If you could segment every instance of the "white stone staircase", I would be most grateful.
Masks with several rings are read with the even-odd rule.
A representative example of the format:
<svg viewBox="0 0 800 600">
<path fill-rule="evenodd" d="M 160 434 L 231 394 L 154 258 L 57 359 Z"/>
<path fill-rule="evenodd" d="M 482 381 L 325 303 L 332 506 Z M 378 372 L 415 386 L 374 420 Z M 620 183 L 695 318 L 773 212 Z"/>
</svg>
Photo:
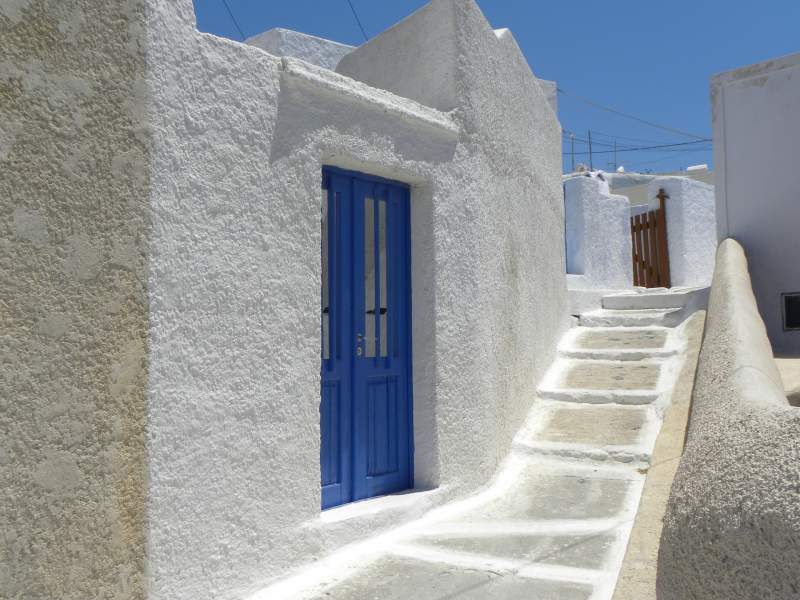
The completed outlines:
<svg viewBox="0 0 800 600">
<path fill-rule="evenodd" d="M 683 345 L 679 330 L 652 323 L 632 326 L 630 316 L 618 313 L 640 313 L 642 310 L 615 310 L 607 326 L 579 326 L 567 333 L 560 345 L 558 358 L 539 387 L 539 400 L 526 425 L 515 439 L 515 447 L 574 458 L 598 461 L 634 462 L 640 466 L 648 462 L 666 404 L 682 359 Z M 582 314 L 580 324 L 586 322 Z"/>
</svg>

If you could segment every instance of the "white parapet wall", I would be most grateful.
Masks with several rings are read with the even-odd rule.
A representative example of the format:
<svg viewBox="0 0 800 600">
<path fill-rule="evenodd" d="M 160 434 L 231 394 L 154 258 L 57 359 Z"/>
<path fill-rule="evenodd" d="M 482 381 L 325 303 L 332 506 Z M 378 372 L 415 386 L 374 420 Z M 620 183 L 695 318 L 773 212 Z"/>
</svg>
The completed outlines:
<svg viewBox="0 0 800 600">
<path fill-rule="evenodd" d="M 570 277 L 570 287 L 579 288 L 611 290 L 623 290 L 632 288 L 632 265 L 630 219 L 630 205 L 627 197 L 610 194 L 608 184 L 600 173 L 587 173 L 567 178 L 564 182 L 564 188 L 567 273 L 576 277 Z"/>
<path fill-rule="evenodd" d="M 800 539 L 800 503 L 797 496 L 800 471 L 797 448 L 800 437 L 800 409 L 789 405 L 752 289 L 745 252 L 739 242 L 728 238 L 719 246 L 694 391 L 686 445 L 671 491 L 659 549 L 657 590 L 659 600 L 683 600 L 690 598 L 717 600 L 768 598 L 781 599 L 796 598 L 800 588 L 796 552 Z"/>
<path fill-rule="evenodd" d="M 656 177 L 648 183 L 648 196 L 651 202 L 651 208 L 658 207 L 657 195 L 662 188 L 669 197 L 665 200 L 667 221 L 667 234 L 670 268 L 670 279 L 672 287 L 696 287 L 709 285 L 713 274 L 715 251 L 717 247 L 714 190 L 714 186 L 682 176 Z"/>
<path fill-rule="evenodd" d="M 716 75 L 711 84 L 718 233 L 719 238 L 734 237 L 745 247 L 751 267 L 754 292 L 772 343 L 777 352 L 800 354 L 800 329 L 785 329 L 783 318 L 783 294 L 800 293 L 800 236 L 797 231 L 800 220 L 800 193 L 797 181 L 797 159 L 800 134 L 800 54 L 795 54 Z"/>
<path fill-rule="evenodd" d="M 560 127 L 539 83 L 512 38 L 499 40 L 472 0 L 437 0 L 344 57 L 338 74 L 326 67 L 196 31 L 192 0 L 148 0 L 106 3 L 65 0 L 54 3 L 3 3 L 1 52 L 14 82 L 12 98 L 0 107 L 4 239 L 0 258 L 11 283 L 0 348 L 9 358 L 0 377 L 12 444 L 0 451 L 0 480 L 9 502 L 0 503 L 6 546 L 0 545 L 0 590 L 18 598 L 149 598 L 233 600 L 345 544 L 412 519 L 433 505 L 471 493 L 489 480 L 506 455 L 567 326 Z M 324 164 L 400 181 L 410 186 L 415 477 L 420 492 L 360 503 L 333 514 L 320 511 L 321 175 Z M 60 50 L 45 61 L 38 50 L 56 41 Z"/>
<path fill-rule="evenodd" d="M 245 43 L 262 49 L 276 56 L 297 58 L 318 66 L 333 70 L 344 56 L 354 50 L 355 47 L 295 31 L 282 28 L 274 28 L 246 39 Z"/>
</svg>

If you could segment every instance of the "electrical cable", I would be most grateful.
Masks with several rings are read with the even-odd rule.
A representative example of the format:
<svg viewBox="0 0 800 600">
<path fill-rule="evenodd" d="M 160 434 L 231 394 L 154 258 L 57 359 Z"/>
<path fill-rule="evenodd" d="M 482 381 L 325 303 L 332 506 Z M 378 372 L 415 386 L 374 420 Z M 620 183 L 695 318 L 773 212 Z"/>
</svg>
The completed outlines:
<svg viewBox="0 0 800 600">
<path fill-rule="evenodd" d="M 246 37 L 244 34 L 228 4 L 227 0 L 221 0 L 228 13 L 232 21 L 241 37 L 242 41 L 245 41 Z"/>
<path fill-rule="evenodd" d="M 582 96 L 568 92 L 558 86 L 557 91 L 562 94 L 573 97 L 585 103 L 598 109 L 613 113 L 662 130 L 681 135 L 685 137 L 695 138 L 699 140 L 706 139 L 702 136 L 698 135 L 655 123 L 601 104 Z"/>
<path fill-rule="evenodd" d="M 366 33 L 364 28 L 351 0 L 347 0 L 353 15 L 363 36 L 365 41 L 369 39 Z"/>
<path fill-rule="evenodd" d="M 636 148 L 625 148 L 616 150 L 617 153 L 650 150 L 655 150 L 663 148 L 671 148 L 696 144 L 713 141 L 709 138 L 706 138 L 695 141 L 661 145 L 640 147 Z M 578 152 L 574 153 L 576 156 L 580 155 L 611 154 L 615 152 L 614 150 L 601 150 L 603 151 L 589 152 Z M 572 155 L 571 151 L 562 153 L 566 156 Z"/>
</svg>

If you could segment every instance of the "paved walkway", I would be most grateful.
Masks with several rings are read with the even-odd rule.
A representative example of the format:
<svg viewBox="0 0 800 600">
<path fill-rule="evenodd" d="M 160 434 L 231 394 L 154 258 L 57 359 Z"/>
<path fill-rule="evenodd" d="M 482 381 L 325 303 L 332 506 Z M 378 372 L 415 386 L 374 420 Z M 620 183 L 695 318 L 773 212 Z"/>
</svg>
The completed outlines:
<svg viewBox="0 0 800 600">
<path fill-rule="evenodd" d="M 358 600 L 532 599 L 539 600 L 608 600 L 612 596 L 639 501 L 651 454 L 671 390 L 682 363 L 685 344 L 681 329 L 663 327 L 668 310 L 600 311 L 581 317 L 581 326 L 570 330 L 562 341 L 557 360 L 543 382 L 528 420 L 515 439 L 511 455 L 492 486 L 475 497 L 437 509 L 428 516 L 330 564 L 326 573 L 289 596 L 297 599 Z"/>
</svg>

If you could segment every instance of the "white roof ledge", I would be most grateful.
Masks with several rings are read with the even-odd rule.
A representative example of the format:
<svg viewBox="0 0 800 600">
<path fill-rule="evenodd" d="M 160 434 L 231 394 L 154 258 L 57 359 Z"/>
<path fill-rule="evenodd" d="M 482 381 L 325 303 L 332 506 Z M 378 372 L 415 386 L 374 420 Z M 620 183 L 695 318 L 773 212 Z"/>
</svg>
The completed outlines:
<svg viewBox="0 0 800 600">
<path fill-rule="evenodd" d="M 287 76 L 306 81 L 336 94 L 348 96 L 364 103 L 378 107 L 386 112 L 414 121 L 421 122 L 455 136 L 459 134 L 459 127 L 449 114 L 381 89 L 372 87 L 348 77 L 294 58 L 282 57 L 279 68 Z"/>
</svg>

